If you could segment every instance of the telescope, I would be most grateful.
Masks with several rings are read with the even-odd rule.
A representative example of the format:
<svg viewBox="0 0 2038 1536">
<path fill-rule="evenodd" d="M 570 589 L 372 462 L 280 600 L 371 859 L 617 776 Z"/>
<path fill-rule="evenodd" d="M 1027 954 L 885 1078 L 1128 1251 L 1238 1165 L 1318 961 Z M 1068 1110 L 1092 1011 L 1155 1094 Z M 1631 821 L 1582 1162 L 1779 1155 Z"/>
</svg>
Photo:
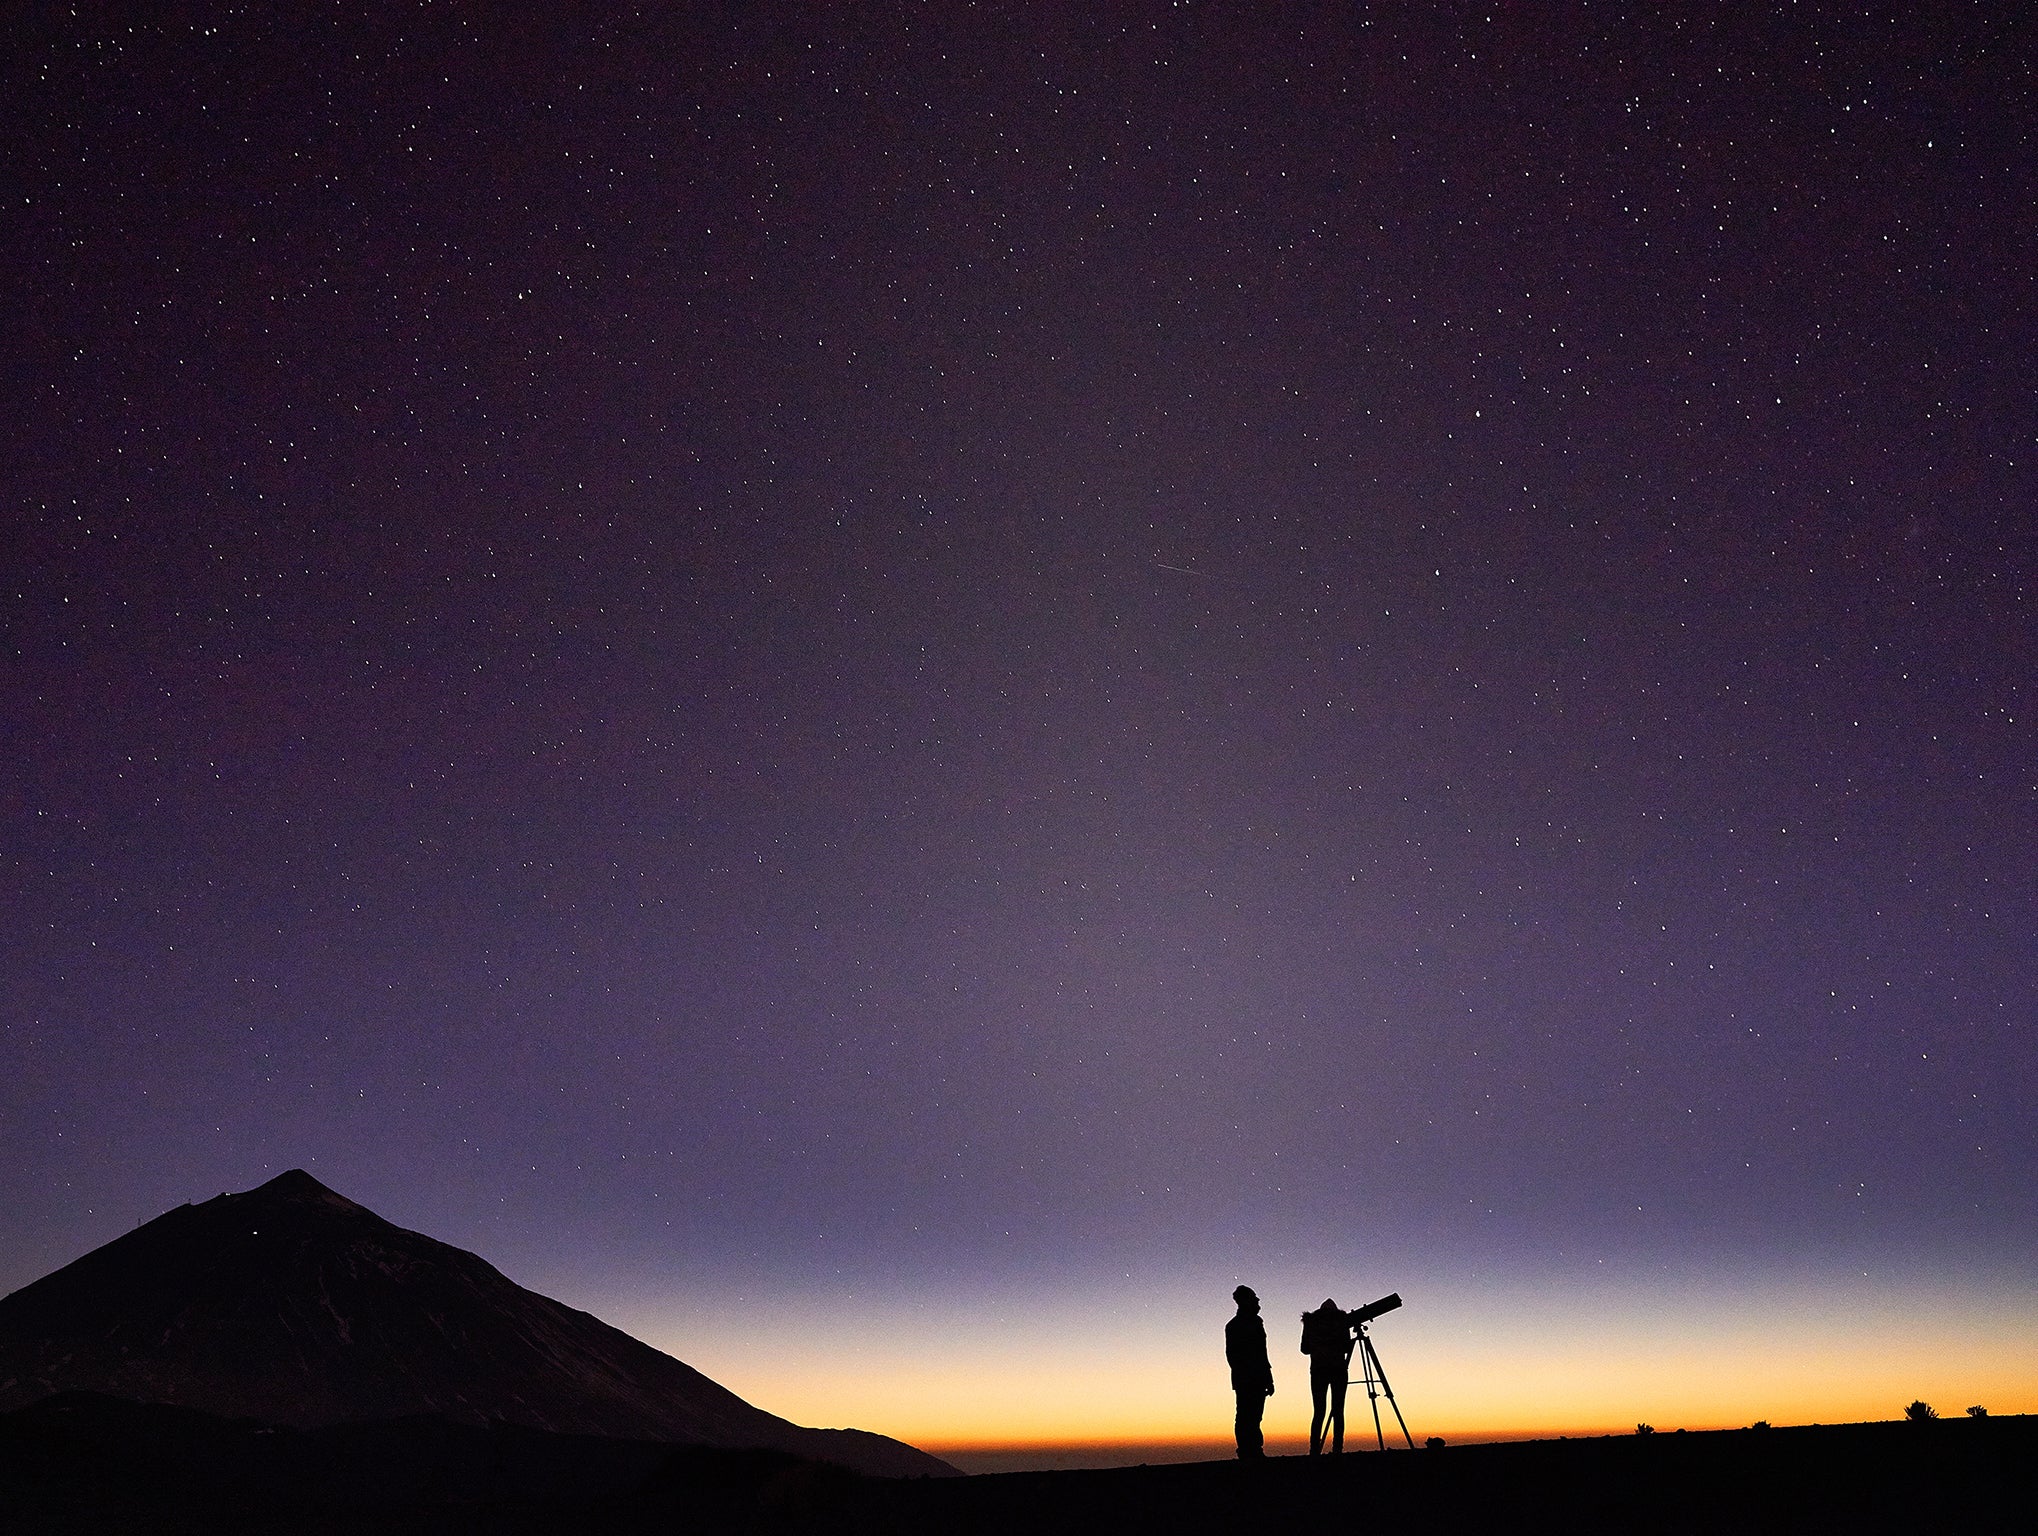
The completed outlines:
<svg viewBox="0 0 2038 1536">
<path fill-rule="evenodd" d="M 1379 1316 L 1401 1307 L 1403 1303 L 1398 1293 L 1391 1293 L 1365 1306 L 1352 1310 L 1348 1315 L 1349 1324 L 1354 1327 L 1363 1326 Z"/>
<path fill-rule="evenodd" d="M 1357 1353 L 1375 1424 L 1377 1447 L 1383 1451 L 1386 1447 L 1378 1401 L 1382 1395 L 1387 1399 L 1409 1448 L 1414 1449 L 1414 1443 L 1372 1340 L 1367 1332 L 1367 1324 L 1379 1316 L 1400 1308 L 1403 1302 L 1398 1293 L 1391 1293 L 1371 1303 L 1348 1312 L 1345 1317 L 1353 1335 L 1350 1348 Z"/>
</svg>

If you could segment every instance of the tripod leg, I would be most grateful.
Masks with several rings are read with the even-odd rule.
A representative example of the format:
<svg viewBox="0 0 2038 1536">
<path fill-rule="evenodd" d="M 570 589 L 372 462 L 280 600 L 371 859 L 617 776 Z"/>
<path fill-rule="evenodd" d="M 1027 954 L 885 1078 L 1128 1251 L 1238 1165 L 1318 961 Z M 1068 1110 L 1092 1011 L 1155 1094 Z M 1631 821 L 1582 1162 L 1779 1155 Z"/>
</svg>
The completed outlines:
<svg viewBox="0 0 2038 1536">
<path fill-rule="evenodd" d="M 1379 1391 L 1376 1381 L 1376 1370 L 1377 1360 L 1369 1337 L 1361 1333 L 1357 1340 L 1361 1361 L 1363 1378 L 1376 1428 L 1376 1446 L 1384 1451 L 1384 1438 L 1378 1408 Z"/>
<path fill-rule="evenodd" d="M 1376 1372 L 1409 1448 L 1414 1449 L 1412 1435 L 1409 1431 L 1377 1354 L 1369 1338 L 1364 1342 L 1368 1358 L 1368 1375 Z M 1376 1408 L 1376 1427 L 1378 1421 Z"/>
</svg>

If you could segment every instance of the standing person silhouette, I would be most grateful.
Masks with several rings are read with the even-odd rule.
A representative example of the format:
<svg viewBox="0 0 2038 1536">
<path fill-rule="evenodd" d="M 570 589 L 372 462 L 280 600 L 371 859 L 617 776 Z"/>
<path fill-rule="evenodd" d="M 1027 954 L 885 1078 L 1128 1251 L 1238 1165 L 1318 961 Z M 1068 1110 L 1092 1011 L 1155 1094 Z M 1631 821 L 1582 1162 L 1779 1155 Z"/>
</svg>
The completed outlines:
<svg viewBox="0 0 2038 1536">
<path fill-rule="evenodd" d="M 1347 1314 L 1328 1298 L 1319 1309 L 1302 1315 L 1301 1351 L 1311 1358 L 1310 1378 L 1313 1409 L 1310 1439 L 1310 1456 L 1322 1454 L 1328 1400 L 1332 1454 L 1342 1454 L 1349 1360 L 1354 1339 Z"/>
<path fill-rule="evenodd" d="M 1240 1284 L 1232 1294 L 1239 1310 L 1225 1326 L 1225 1347 L 1236 1404 L 1235 1434 L 1239 1460 L 1261 1459 L 1264 1455 L 1261 1425 L 1267 1398 L 1275 1392 L 1258 1297 L 1251 1288 Z"/>
</svg>

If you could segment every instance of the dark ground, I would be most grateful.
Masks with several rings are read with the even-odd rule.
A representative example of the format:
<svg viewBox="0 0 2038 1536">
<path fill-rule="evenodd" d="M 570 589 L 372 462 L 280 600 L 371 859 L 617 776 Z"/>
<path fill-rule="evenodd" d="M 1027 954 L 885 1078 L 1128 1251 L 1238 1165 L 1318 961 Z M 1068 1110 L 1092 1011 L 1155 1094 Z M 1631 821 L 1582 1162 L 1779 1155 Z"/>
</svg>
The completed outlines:
<svg viewBox="0 0 2038 1536">
<path fill-rule="evenodd" d="M 183 1533 L 543 1533 L 751 1532 L 918 1536 L 922 1533 L 1246 1532 L 1309 1529 L 1421 1532 L 1557 1529 L 1573 1532 L 2029 1531 L 2038 1454 L 2038 1418 L 2026 1416 L 1551 1441 L 1364 1454 L 1313 1463 L 1301 1458 L 902 1481 L 867 1478 L 775 1452 L 722 1452 L 417 1420 L 295 1432 L 77 1396 L 0 1417 L 0 1531 Z"/>
</svg>

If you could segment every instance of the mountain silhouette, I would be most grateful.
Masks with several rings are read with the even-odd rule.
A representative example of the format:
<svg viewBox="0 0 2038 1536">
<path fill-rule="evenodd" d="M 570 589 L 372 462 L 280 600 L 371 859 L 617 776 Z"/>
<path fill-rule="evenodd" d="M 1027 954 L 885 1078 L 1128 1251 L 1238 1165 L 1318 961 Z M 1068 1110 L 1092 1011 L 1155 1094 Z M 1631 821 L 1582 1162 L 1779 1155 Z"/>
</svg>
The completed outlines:
<svg viewBox="0 0 2038 1536">
<path fill-rule="evenodd" d="M 470 1424 L 502 1423 L 557 1432 L 730 1448 L 776 1449 L 883 1476 L 953 1475 L 948 1464 L 901 1442 L 865 1431 L 808 1429 L 760 1410 L 692 1368 L 588 1314 L 518 1286 L 476 1255 L 393 1224 L 295 1169 L 251 1190 L 177 1208 L 0 1300 L 0 1412 L 66 1391 L 82 1391 L 301 1428 L 424 1415 Z"/>
</svg>

